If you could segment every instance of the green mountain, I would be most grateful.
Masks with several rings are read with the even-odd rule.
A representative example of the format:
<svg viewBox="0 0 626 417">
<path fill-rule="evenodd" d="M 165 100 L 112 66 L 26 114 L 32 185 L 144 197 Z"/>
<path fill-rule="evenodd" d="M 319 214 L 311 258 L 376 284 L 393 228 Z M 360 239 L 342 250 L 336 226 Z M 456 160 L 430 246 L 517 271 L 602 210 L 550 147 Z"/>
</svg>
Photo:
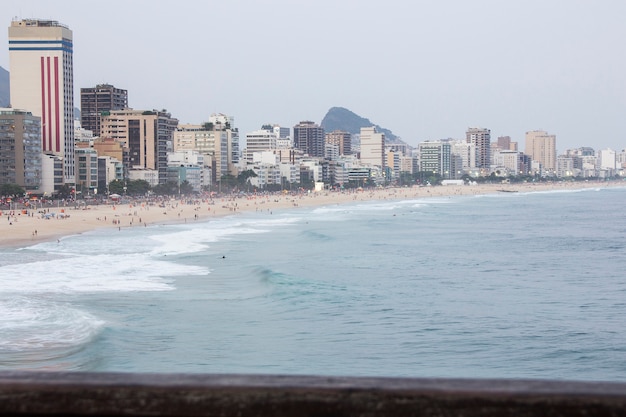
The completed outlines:
<svg viewBox="0 0 626 417">
<path fill-rule="evenodd" d="M 377 131 L 385 134 L 385 140 L 389 142 L 403 142 L 388 129 L 383 128 L 367 119 L 360 116 L 345 108 L 339 107 L 333 107 L 328 110 L 321 123 L 321 127 L 323 127 L 326 132 L 331 132 L 335 130 L 340 130 L 348 132 L 352 134 L 359 134 L 361 127 L 368 127 L 375 126 Z"/>
<path fill-rule="evenodd" d="M 9 72 L 2 67 L 0 67 L 0 107 L 8 107 L 10 101 L 9 78 Z"/>
</svg>

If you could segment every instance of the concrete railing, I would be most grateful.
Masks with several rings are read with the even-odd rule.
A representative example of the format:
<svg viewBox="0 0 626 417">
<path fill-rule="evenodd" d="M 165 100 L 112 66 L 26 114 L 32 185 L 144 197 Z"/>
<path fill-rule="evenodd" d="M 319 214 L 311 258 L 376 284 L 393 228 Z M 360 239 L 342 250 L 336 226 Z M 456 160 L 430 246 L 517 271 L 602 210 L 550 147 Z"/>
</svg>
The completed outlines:
<svg viewBox="0 0 626 417">
<path fill-rule="evenodd" d="M 81 416 L 227 416 L 292 417 L 391 416 L 482 416 L 626 416 L 626 383 L 569 382 L 526 380 L 485 380 L 362 378 L 242 375 L 67 373 L 24 373 L 0 372 L 0 416 L 68 415 Z"/>
</svg>

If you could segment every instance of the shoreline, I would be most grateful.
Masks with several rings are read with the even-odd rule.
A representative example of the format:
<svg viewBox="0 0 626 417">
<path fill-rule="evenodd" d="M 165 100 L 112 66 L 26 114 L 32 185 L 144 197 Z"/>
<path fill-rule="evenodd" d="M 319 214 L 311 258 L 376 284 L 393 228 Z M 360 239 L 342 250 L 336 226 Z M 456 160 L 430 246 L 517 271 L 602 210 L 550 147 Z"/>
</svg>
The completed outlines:
<svg viewBox="0 0 626 417">
<path fill-rule="evenodd" d="M 222 197 L 213 199 L 187 198 L 156 202 L 139 201 L 135 203 L 102 204 L 87 206 L 64 206 L 32 208 L 24 212 L 3 210 L 0 220 L 0 248 L 20 248 L 104 228 L 117 228 L 122 231 L 135 227 L 144 227 L 162 224 L 172 224 L 206 220 L 240 213 L 256 211 L 269 211 L 305 207 L 334 205 L 368 201 L 397 200 L 416 198 L 444 197 L 492 194 L 502 192 L 531 192 L 596 188 L 606 188 L 616 186 L 626 186 L 625 182 L 577 182 L 575 183 L 532 183 L 510 184 L 451 185 L 427 187 L 402 187 L 375 189 L 315 192 L 298 194 L 259 194 L 251 196 Z"/>
</svg>

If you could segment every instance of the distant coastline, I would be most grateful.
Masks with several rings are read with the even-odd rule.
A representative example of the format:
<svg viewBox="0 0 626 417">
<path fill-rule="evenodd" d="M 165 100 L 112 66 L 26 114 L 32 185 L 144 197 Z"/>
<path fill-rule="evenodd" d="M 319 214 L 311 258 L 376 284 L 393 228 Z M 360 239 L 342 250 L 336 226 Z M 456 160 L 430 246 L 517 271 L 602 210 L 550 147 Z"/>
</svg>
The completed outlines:
<svg viewBox="0 0 626 417">
<path fill-rule="evenodd" d="M 26 247 L 40 242 L 54 240 L 102 228 L 117 228 L 122 232 L 135 227 L 144 227 L 159 224 L 194 222 L 246 212 L 295 209 L 299 207 L 322 206 L 380 200 L 399 200 L 419 198 L 490 194 L 503 192 L 510 193 L 531 192 L 626 186 L 623 182 L 548 182 L 542 183 L 457 185 L 418 187 L 401 187 L 357 190 L 331 191 L 291 194 L 276 193 L 235 196 L 227 196 L 216 198 L 203 197 L 156 200 L 137 199 L 127 203 L 115 203 L 84 206 L 71 204 L 34 207 L 27 210 L 2 210 L 0 224 L 0 247 Z"/>
</svg>

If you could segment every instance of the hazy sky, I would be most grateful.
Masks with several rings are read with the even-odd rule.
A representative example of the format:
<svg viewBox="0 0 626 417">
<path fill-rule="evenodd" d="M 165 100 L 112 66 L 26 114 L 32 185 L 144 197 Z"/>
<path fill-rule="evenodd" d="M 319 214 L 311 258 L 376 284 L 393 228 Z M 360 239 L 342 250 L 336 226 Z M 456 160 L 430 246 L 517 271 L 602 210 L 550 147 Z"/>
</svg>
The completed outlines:
<svg viewBox="0 0 626 417">
<path fill-rule="evenodd" d="M 331 106 L 342 106 L 392 131 L 410 144 L 448 137 L 463 138 L 468 127 L 490 127 L 494 139 L 505 134 L 520 142 L 522 151 L 525 131 L 542 129 L 557 135 L 557 149 L 584 146 L 620 150 L 626 147 L 626 56 L 623 45 L 626 38 L 626 0 L 430 0 L 320 0 L 126 1 L 17 0 L 3 3 L 0 14 L 6 30 L 0 31 L 0 65 L 9 71 L 7 31 L 13 17 L 54 19 L 69 26 L 74 35 L 74 67 L 76 106 L 80 108 L 79 89 L 106 82 L 128 90 L 130 107 L 137 109 L 166 109 L 182 123 L 203 123 L 215 111 L 233 116 L 242 136 L 268 122 L 290 127 L 302 120 L 320 121 Z"/>
</svg>

